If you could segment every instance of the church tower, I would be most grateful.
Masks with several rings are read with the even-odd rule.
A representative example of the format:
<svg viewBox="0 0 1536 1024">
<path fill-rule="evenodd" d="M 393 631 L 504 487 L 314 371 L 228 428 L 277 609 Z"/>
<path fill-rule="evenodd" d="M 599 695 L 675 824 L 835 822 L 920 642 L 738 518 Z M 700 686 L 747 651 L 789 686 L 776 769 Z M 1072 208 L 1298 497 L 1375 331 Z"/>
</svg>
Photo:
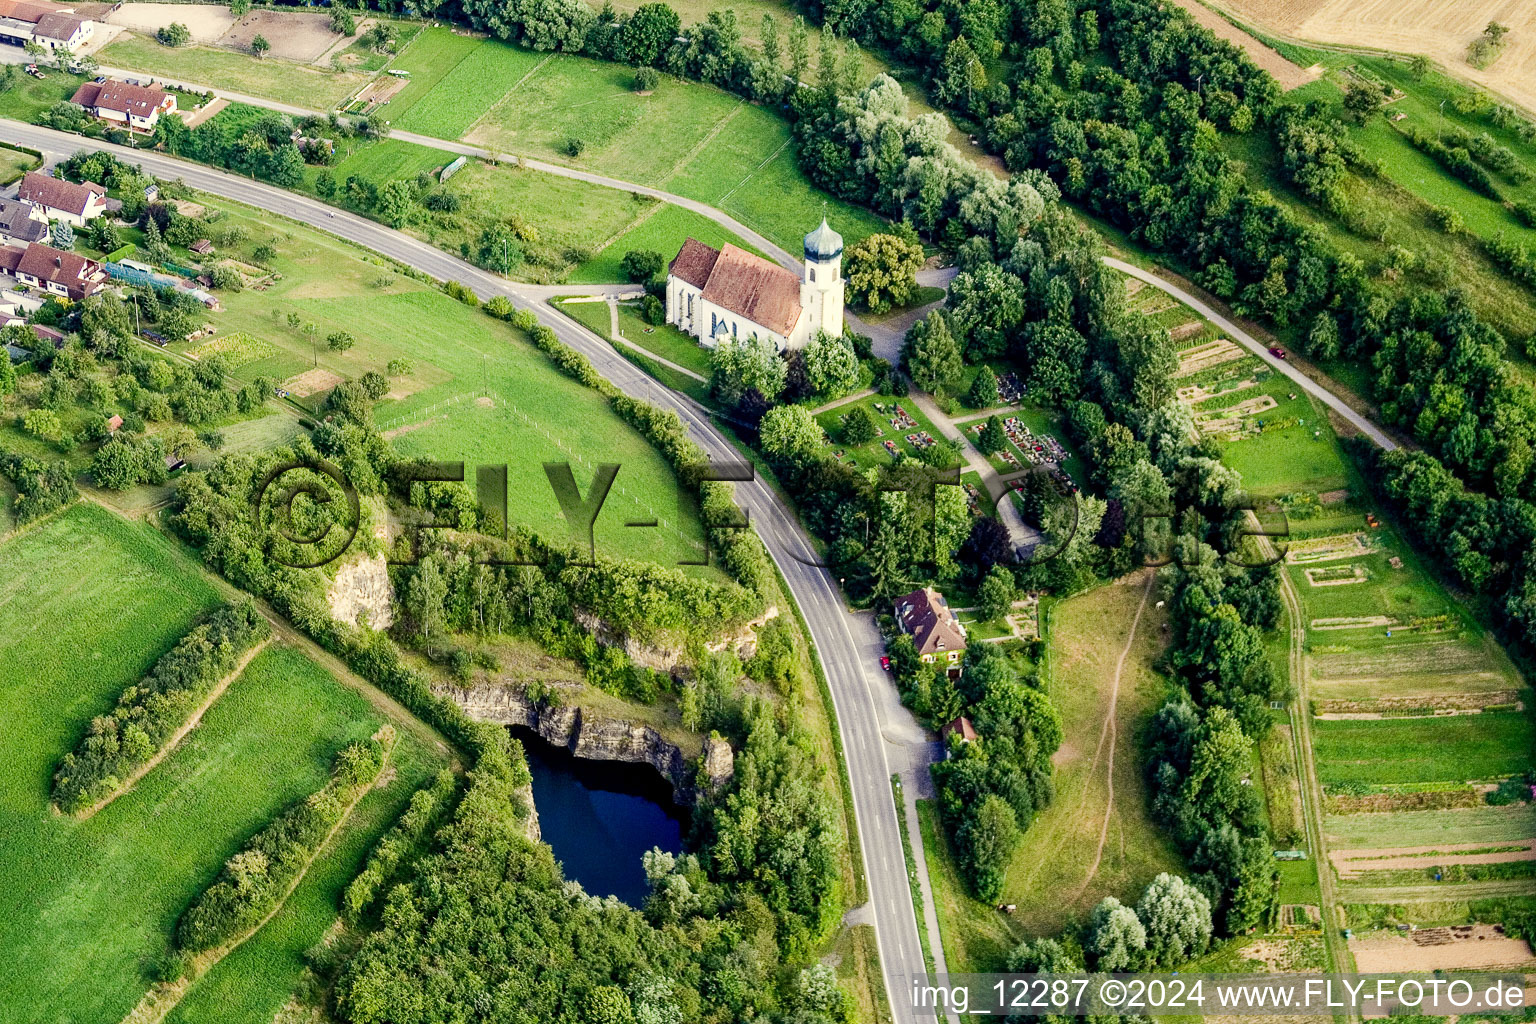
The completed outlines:
<svg viewBox="0 0 1536 1024">
<path fill-rule="evenodd" d="M 804 237 L 805 268 L 801 288 L 801 306 L 809 312 L 809 341 L 818 329 L 835 338 L 841 337 L 843 332 L 844 285 L 841 275 L 841 262 L 843 250 L 843 238 L 831 228 L 824 217 L 819 227 Z"/>
</svg>

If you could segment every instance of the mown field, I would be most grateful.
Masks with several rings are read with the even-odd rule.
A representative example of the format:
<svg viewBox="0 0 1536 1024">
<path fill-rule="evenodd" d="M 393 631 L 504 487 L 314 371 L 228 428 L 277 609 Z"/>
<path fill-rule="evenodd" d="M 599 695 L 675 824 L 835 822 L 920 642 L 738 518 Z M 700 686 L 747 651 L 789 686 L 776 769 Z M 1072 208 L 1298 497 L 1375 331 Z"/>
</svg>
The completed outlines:
<svg viewBox="0 0 1536 1024">
<path fill-rule="evenodd" d="M 1022 938 L 1057 934 L 1109 894 L 1130 902 L 1159 871 L 1181 871 L 1181 861 L 1165 831 L 1151 820 L 1136 737 L 1166 695 L 1168 682 L 1152 668 L 1163 647 L 1160 625 L 1165 615 L 1149 601 L 1138 626 L 1113 705 L 1118 739 L 1111 759 L 1106 719 L 1117 664 L 1145 588 L 1143 575 L 1057 603 L 1050 611 L 1049 693 L 1061 715 L 1065 742 L 1055 756 L 1055 797 L 1024 834 L 1011 862 L 1000 902 L 1018 904 L 1018 912 L 1007 917 L 968 896 L 957 873 L 931 802 L 922 802 L 925 847 L 950 971 L 999 970 L 1003 956 Z M 1113 801 L 1108 784 L 1113 773 Z"/>
<path fill-rule="evenodd" d="M 1325 787 L 1356 785 L 1429 788 L 1442 783 L 1462 783 L 1495 780 L 1529 768 L 1536 746 L 1536 734 L 1525 712 L 1487 712 L 1453 717 L 1358 720 L 1320 720 L 1313 723 L 1314 748 L 1319 778 Z"/>
<path fill-rule="evenodd" d="M 1498 843 L 1527 839 L 1536 834 L 1536 807 L 1527 803 L 1500 807 L 1488 806 L 1436 811 L 1396 811 L 1351 815 L 1328 815 L 1323 826 L 1330 845 L 1335 848 L 1424 847 L 1440 844 Z"/>
<path fill-rule="evenodd" d="M 801 237 L 819 221 L 824 202 L 834 223 L 849 245 L 880 227 L 880 220 L 868 212 L 831 199 L 810 186 L 795 164 L 786 123 L 777 115 L 717 89 L 665 76 L 650 96 L 634 92 L 632 68 L 573 56 L 533 53 L 493 40 L 474 39 L 436 27 L 423 31 L 393 65 L 411 72 L 412 82 L 382 110 L 400 128 L 452 139 L 461 138 L 494 150 L 530 156 L 662 188 L 724 208 L 789 251 L 798 253 Z M 566 146 L 575 137 L 583 146 L 579 156 L 571 157 Z"/>
<path fill-rule="evenodd" d="M 397 272 L 382 260 L 319 232 L 288 221 L 274 223 L 234 204 L 202 200 L 228 212 L 220 224 L 241 224 L 250 232 L 245 248 L 270 240 L 278 251 L 272 265 L 284 277 L 264 292 L 251 288 L 225 297 L 225 311 L 215 317 L 222 335 L 237 330 L 268 346 L 271 355 L 231 368 L 242 380 L 264 375 L 307 389 L 295 376 L 318 370 L 318 390 L 306 400 L 316 409 L 335 380 L 385 370 L 390 359 L 409 359 L 412 373 L 393 378 L 391 394 L 376 407 L 376 420 L 400 452 L 434 459 L 509 466 L 509 514 L 514 521 L 562 539 L 566 531 L 541 463 L 568 460 L 584 494 L 597 463 L 616 462 L 622 466 L 606 511 L 597 521 L 597 544 L 605 553 L 650 559 L 666 564 L 696 557 L 694 543 L 703 537 L 691 502 L 679 506 L 679 491 L 669 466 L 645 439 L 617 418 L 600 395 L 566 378 L 516 330 Z M 626 529 L 625 520 L 653 515 L 667 521 L 666 529 Z M 341 330 L 353 336 L 356 345 L 347 351 L 330 351 L 325 339 Z M 286 322 L 290 313 L 316 325 L 314 340 Z"/>
<path fill-rule="evenodd" d="M 0 185 L 7 185 L 19 179 L 27 172 L 34 169 L 39 163 L 38 159 L 30 154 L 6 147 L 0 147 Z"/>
<path fill-rule="evenodd" d="M 227 90 L 314 110 L 330 110 L 368 82 L 369 76 L 352 72 L 338 72 L 276 57 L 260 59 L 247 54 L 193 44 L 176 48 L 166 47 L 152 38 L 124 33 L 95 55 L 102 64 L 148 72 L 175 81 Z"/>
<path fill-rule="evenodd" d="M 662 253 L 669 262 L 689 236 L 717 249 L 728 243 L 758 255 L 764 255 L 757 249 L 714 221 L 690 210 L 669 203 L 658 205 L 613 239 L 590 259 L 578 267 L 565 278 L 569 283 L 597 283 L 620 282 L 628 280 L 621 263 L 624 255 L 633 250 L 650 250 Z"/>
<path fill-rule="evenodd" d="M 198 568 L 151 527 L 125 521 L 93 505 L 81 504 L 0 546 L 0 626 L 9 641 L 0 652 L 0 677 L 13 682 L 0 695 L 0 728 L 8 738 L 0 771 L 0 903 L 7 926 L 0 934 L 0 1000 L 10 1021 L 110 1023 L 120 1020 L 148 986 L 178 916 L 236 849 L 282 807 L 321 785 L 337 748 L 372 733 L 381 722 L 369 703 L 294 650 L 274 645 L 258 656 L 205 715 L 200 726 L 135 787 L 88 821 L 59 817 L 48 804 L 55 763 L 77 743 L 92 716 L 103 712 L 218 599 Z M 264 973 L 271 986 L 291 992 L 302 965 L 297 950 L 270 954 Z M 418 778 L 432 757 L 420 751 L 402 759 L 401 779 Z"/>
</svg>

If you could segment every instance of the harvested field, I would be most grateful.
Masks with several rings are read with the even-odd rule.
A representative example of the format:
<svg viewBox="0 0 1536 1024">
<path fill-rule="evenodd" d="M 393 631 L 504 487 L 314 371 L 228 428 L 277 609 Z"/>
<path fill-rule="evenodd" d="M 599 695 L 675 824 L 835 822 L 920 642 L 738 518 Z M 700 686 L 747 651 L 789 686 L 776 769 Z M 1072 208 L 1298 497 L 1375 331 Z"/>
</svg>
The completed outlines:
<svg viewBox="0 0 1536 1024">
<path fill-rule="evenodd" d="M 1330 852 L 1330 860 L 1338 871 L 1341 880 L 1356 878 L 1366 871 L 1412 869 L 1422 869 L 1432 866 L 1509 863 L 1536 860 L 1536 840 L 1520 849 L 1491 852 L 1477 852 L 1486 848 L 1471 843 L 1463 853 L 1451 849 L 1419 848 L 1336 851 Z"/>
<path fill-rule="evenodd" d="M 1451 73 L 1503 94 L 1529 109 L 1536 110 L 1536 4 L 1514 0 L 1290 0 L 1282 5 L 1269 0 L 1218 0 L 1218 5 L 1258 28 L 1267 28 L 1293 38 L 1352 46 L 1367 44 L 1373 49 L 1426 55 L 1442 63 Z M 1465 62 L 1467 46 L 1494 19 L 1510 28 L 1501 57 L 1482 71 Z"/>
<path fill-rule="evenodd" d="M 270 56 L 309 63 L 318 59 L 343 36 L 331 30 L 328 18 L 321 14 L 263 10 L 253 11 L 234 25 L 218 40 L 216 45 L 247 51 L 257 34 L 264 36 L 271 45 Z"/>
<path fill-rule="evenodd" d="M 408 86 L 410 80 L 400 77 L 385 75 L 375 80 L 361 90 L 353 102 L 347 109 L 360 114 L 366 114 L 386 102 Z"/>
<path fill-rule="evenodd" d="M 1369 578 L 1362 566 L 1351 565 L 1342 567 L 1309 568 L 1304 570 L 1308 583 L 1314 587 L 1336 586 L 1363 583 Z"/>
<path fill-rule="evenodd" d="M 1451 810 L 1404 810 L 1327 817 L 1323 828 L 1329 847 L 1337 849 L 1373 849 L 1385 847 L 1411 848 L 1433 843 L 1440 849 L 1462 844 L 1494 846 L 1521 842 L 1536 836 L 1536 805 L 1520 804 L 1498 807 L 1480 803 L 1476 806 Z"/>
<path fill-rule="evenodd" d="M 1172 341 L 1177 342 L 1199 334 L 1204 328 L 1204 324 L 1199 321 L 1190 321 L 1172 328 L 1169 332 Z"/>
<path fill-rule="evenodd" d="M 1316 631 L 1343 630 L 1389 626 L 1394 620 L 1386 616 L 1356 616 L 1348 617 L 1320 618 L 1311 620 L 1309 628 Z"/>
<path fill-rule="evenodd" d="M 1355 699 L 1342 698 L 1313 700 L 1313 705 L 1319 717 L 1347 714 L 1402 715 L 1480 711 L 1486 708 L 1517 708 L 1523 706 L 1525 691 L 1503 690 L 1497 691 L 1463 693 L 1459 692 L 1428 696 L 1418 695 L 1390 695 L 1377 698 Z"/>
<path fill-rule="evenodd" d="M 1197 0 L 1175 0 L 1176 4 L 1190 14 L 1194 20 L 1220 38 L 1237 46 L 1257 65 L 1272 74 L 1284 90 L 1289 90 L 1306 84 L 1321 76 L 1320 68 L 1304 69 L 1290 62 L 1265 43 L 1239 28 L 1215 12 L 1210 10 Z"/>
<path fill-rule="evenodd" d="M 1360 796 L 1330 794 L 1325 797 L 1325 810 L 1328 815 L 1350 815 L 1413 811 L 1435 811 L 1463 808 L 1477 808 L 1485 806 L 1483 789 L 1470 787 L 1461 789 L 1395 793 L 1372 793 Z"/>
<path fill-rule="evenodd" d="M 316 393 L 334 388 L 337 384 L 341 383 L 344 378 L 338 374 L 326 369 L 311 369 L 288 379 L 282 386 L 298 397 L 307 397 Z"/>
<path fill-rule="evenodd" d="M 1501 926 L 1477 925 L 1462 925 L 1445 928 L 1422 929 L 1406 935 L 1381 934 L 1350 940 L 1349 947 L 1356 961 L 1356 969 L 1362 973 L 1478 969 L 1528 966 L 1534 957 L 1527 941 L 1505 937 Z"/>
<path fill-rule="evenodd" d="M 1364 533 L 1352 532 L 1333 536 L 1294 541 L 1289 544 L 1286 556 L 1286 564 L 1310 564 L 1356 557 L 1369 552 L 1371 548 Z"/>
<path fill-rule="evenodd" d="M 1318 654 L 1313 661 L 1313 674 L 1321 680 L 1375 680 L 1420 677 L 1431 674 L 1456 675 L 1455 685 L 1444 689 L 1459 691 L 1470 690 L 1474 681 L 1460 677 L 1473 674 L 1482 683 L 1481 690 L 1508 689 L 1508 679 L 1501 673 L 1491 671 L 1482 648 L 1451 640 L 1443 642 L 1406 642 L 1402 645 L 1381 649 Z M 1498 685 L 1489 686 L 1490 681 Z"/>
<path fill-rule="evenodd" d="M 1179 353 L 1179 365 L 1175 377 L 1186 376 L 1217 365 L 1242 358 L 1246 355 L 1246 351 L 1225 337 L 1214 341 L 1195 346 Z"/>
</svg>

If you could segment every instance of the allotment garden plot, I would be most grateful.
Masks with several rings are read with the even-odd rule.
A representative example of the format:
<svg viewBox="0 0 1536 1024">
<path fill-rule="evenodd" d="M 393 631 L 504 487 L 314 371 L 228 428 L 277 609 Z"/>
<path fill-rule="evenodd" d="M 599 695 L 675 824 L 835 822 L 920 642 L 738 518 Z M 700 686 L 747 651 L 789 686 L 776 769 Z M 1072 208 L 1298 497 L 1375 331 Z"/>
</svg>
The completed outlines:
<svg viewBox="0 0 1536 1024">
<path fill-rule="evenodd" d="M 667 463 L 644 438 L 619 419 L 601 396 L 564 376 L 515 329 L 399 273 L 389 263 L 331 237 L 290 222 L 269 223 L 235 206 L 204 200 L 225 213 L 214 229 L 243 228 L 246 238 L 231 249 L 234 256 L 249 258 L 245 250 L 267 243 L 277 251 L 266 274 L 239 293 L 224 293 L 224 312 L 210 315 L 233 373 L 244 381 L 266 376 L 293 399 L 318 414 L 335 384 L 371 371 L 387 374 L 391 391 L 375 408 L 376 423 L 401 454 L 469 465 L 508 465 L 510 519 L 560 543 L 570 538 L 542 463 L 568 462 L 584 495 L 600 463 L 618 463 L 621 468 L 596 526 L 596 547 L 612 557 L 639 557 L 669 565 L 701 558 L 702 533 L 693 501 L 684 498 Z M 350 348 L 333 347 L 329 339 L 340 334 L 351 340 Z M 626 522 L 653 519 L 656 527 L 630 528 Z M 196 354 L 199 342 L 171 346 Z"/>
<path fill-rule="evenodd" d="M 1330 859 L 1345 902 L 1374 903 L 1427 899 L 1451 900 L 1506 892 L 1536 892 L 1536 819 L 1526 805 L 1489 806 L 1489 790 L 1529 769 L 1536 737 L 1530 718 L 1531 691 L 1477 623 L 1425 572 L 1412 551 L 1372 511 L 1359 509 L 1330 518 L 1329 527 L 1290 542 L 1284 569 L 1299 598 L 1306 629 L 1305 657 L 1314 758 L 1323 798 Z M 1458 886 L 1475 886 L 1458 896 Z"/>
</svg>

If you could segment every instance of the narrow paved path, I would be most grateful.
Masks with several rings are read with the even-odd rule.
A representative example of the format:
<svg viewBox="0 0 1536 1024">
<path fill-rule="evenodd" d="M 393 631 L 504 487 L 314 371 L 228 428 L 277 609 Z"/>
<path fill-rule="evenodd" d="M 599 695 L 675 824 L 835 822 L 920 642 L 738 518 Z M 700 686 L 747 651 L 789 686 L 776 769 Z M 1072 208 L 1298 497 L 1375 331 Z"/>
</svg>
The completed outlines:
<svg viewBox="0 0 1536 1024">
<path fill-rule="evenodd" d="M 1102 860 L 1102 854 L 1107 838 L 1109 826 L 1114 813 L 1114 775 L 1118 733 L 1117 710 L 1118 698 L 1124 667 L 1135 642 L 1139 623 L 1155 582 L 1155 572 L 1147 571 L 1147 580 L 1142 596 L 1130 626 L 1126 642 L 1118 660 L 1112 681 L 1104 724 L 1095 754 L 1095 768 L 1099 760 L 1107 739 L 1106 800 L 1104 816 L 1094 858 L 1074 899 L 1082 894 L 1095 877 Z"/>
</svg>

